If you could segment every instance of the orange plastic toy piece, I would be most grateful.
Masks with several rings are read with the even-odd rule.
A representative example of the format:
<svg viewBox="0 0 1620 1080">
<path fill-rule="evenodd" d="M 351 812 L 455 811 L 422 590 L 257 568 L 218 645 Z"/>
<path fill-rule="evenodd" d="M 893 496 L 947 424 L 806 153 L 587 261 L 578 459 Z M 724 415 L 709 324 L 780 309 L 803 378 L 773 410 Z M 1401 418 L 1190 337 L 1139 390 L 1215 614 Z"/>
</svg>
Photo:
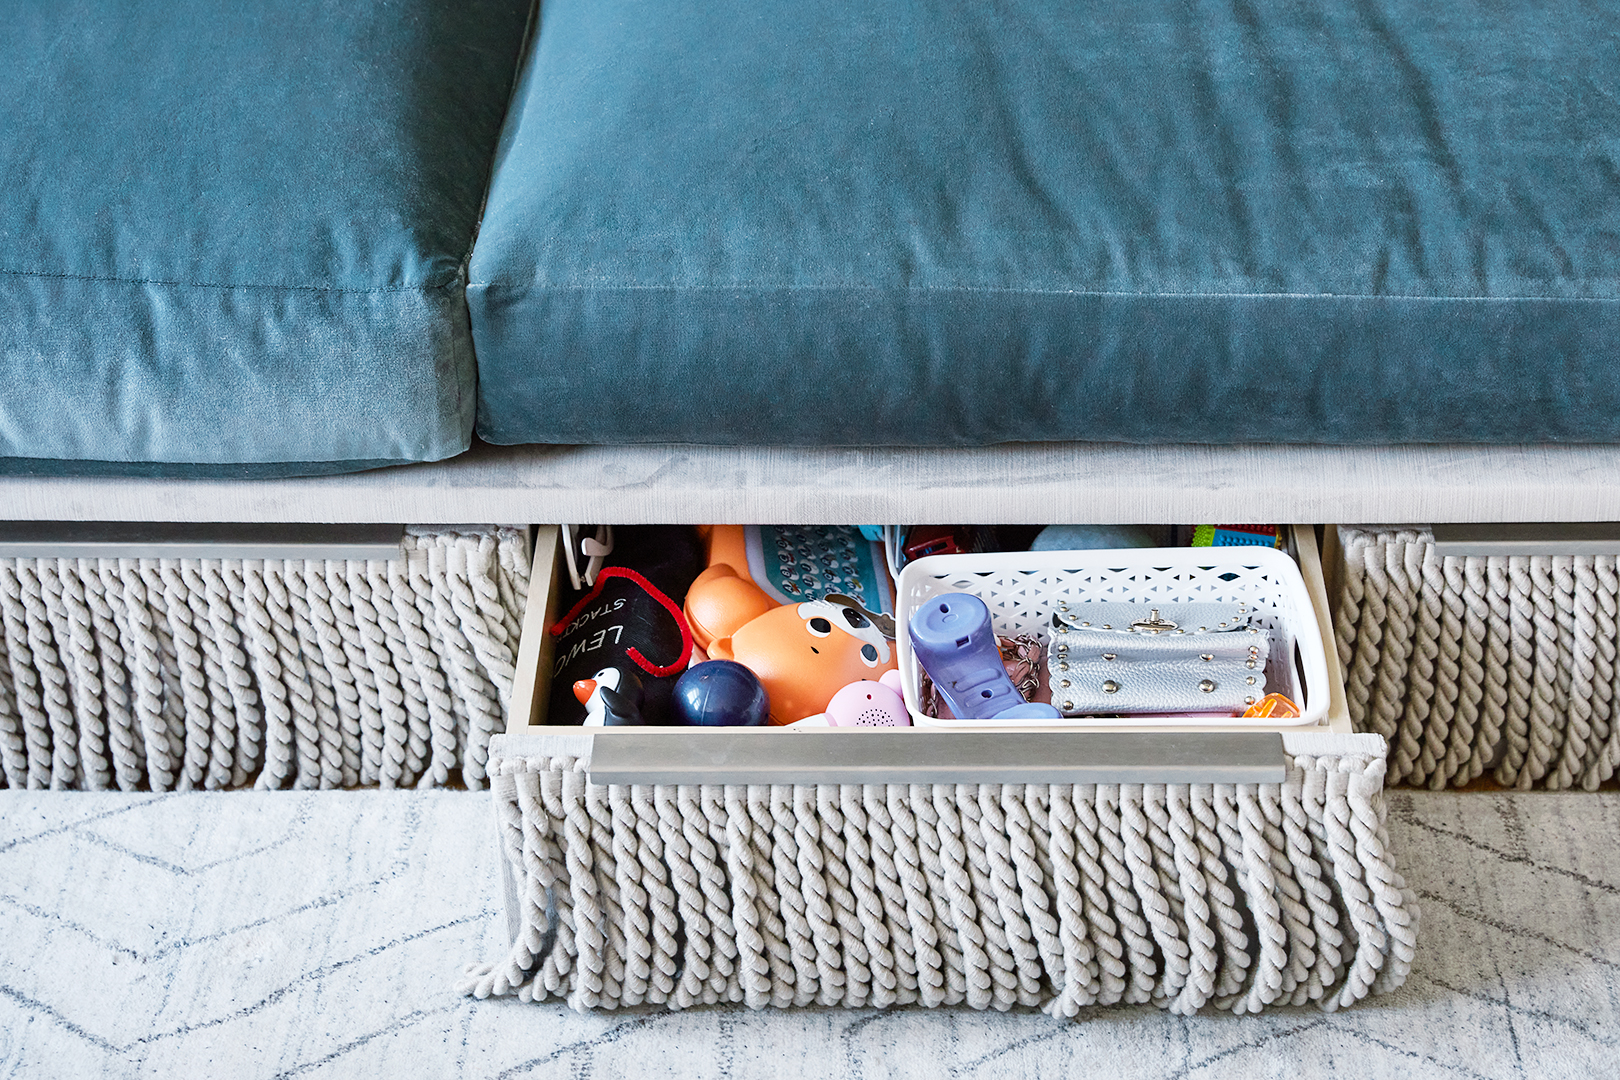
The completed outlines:
<svg viewBox="0 0 1620 1080">
<path fill-rule="evenodd" d="M 745 533 L 743 526 L 732 525 L 699 526 L 700 533 L 708 543 L 708 565 L 689 588 L 684 606 L 684 612 L 697 646 L 706 652 L 714 639 L 728 637 L 738 629 L 779 604 L 754 583 L 748 569 Z"/>
<path fill-rule="evenodd" d="M 1302 713 L 1300 707 L 1284 694 L 1272 693 L 1266 695 L 1247 709 L 1242 718 L 1285 718 L 1300 717 Z"/>
<path fill-rule="evenodd" d="M 770 597 L 751 580 L 739 575 L 730 564 L 721 563 L 709 566 L 690 586 L 684 607 L 684 611 L 697 645 L 707 652 L 715 639 L 727 637 L 741 627 L 778 606 Z"/>
</svg>

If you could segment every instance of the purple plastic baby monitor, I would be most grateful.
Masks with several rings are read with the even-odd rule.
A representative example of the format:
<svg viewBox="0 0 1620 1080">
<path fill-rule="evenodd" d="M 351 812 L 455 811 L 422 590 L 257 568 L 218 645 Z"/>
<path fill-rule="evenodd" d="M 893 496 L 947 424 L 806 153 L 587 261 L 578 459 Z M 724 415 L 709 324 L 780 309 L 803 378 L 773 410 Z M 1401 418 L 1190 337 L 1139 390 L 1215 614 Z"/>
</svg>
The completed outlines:
<svg viewBox="0 0 1620 1080">
<path fill-rule="evenodd" d="M 928 674 L 956 717 L 964 719 L 1015 719 L 1058 718 L 1062 714 L 1050 704 L 1025 702 L 1011 681 L 1002 662 L 988 607 L 980 598 L 968 593 L 953 593 L 937 596 L 921 604 L 910 620 L 909 635 L 918 662 Z"/>
</svg>

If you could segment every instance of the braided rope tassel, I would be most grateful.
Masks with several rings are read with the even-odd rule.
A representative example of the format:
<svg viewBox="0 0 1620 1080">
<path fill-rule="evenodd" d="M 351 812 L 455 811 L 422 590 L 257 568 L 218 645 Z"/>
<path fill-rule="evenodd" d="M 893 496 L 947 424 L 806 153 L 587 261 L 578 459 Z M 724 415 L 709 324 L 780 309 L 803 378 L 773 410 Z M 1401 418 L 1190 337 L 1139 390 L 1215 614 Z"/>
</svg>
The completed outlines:
<svg viewBox="0 0 1620 1080">
<path fill-rule="evenodd" d="M 1381 568 L 1387 539 L 1382 535 L 1353 535 L 1355 543 L 1346 545 L 1347 559 L 1359 552 L 1360 558 L 1346 565 L 1346 583 L 1360 592 L 1360 616 L 1354 640 L 1354 657 L 1346 666 L 1347 706 L 1356 729 L 1374 731 L 1387 739 L 1394 732 L 1379 729 L 1381 719 L 1372 709 L 1372 698 L 1378 663 L 1382 653 L 1383 627 L 1387 613 L 1384 597 L 1388 589 L 1388 580 Z"/>
<path fill-rule="evenodd" d="M 1365 699 L 1365 684 L 1360 696 L 1349 693 L 1364 594 L 1365 574 L 1361 552 L 1369 540 L 1368 532 L 1361 529 L 1341 526 L 1336 530 L 1344 562 L 1340 568 L 1341 586 L 1334 612 L 1335 645 L 1341 670 L 1345 673 L 1347 698 L 1352 701 L 1350 708 L 1353 722 L 1359 722 L 1364 713 Z"/>
<path fill-rule="evenodd" d="M 165 715 L 161 652 L 152 609 L 148 602 L 145 582 L 135 559 L 118 559 L 115 579 L 111 577 L 110 568 L 103 564 L 103 577 L 108 586 L 109 598 L 113 594 L 112 581 L 116 580 L 123 604 L 113 610 L 120 616 L 119 631 L 127 636 L 122 645 L 130 666 L 135 695 L 135 709 L 145 753 L 145 773 L 152 790 L 173 790 L 177 769 L 176 755 Z"/>
<path fill-rule="evenodd" d="M 589 833 L 597 895 L 600 899 L 605 937 L 602 1000 L 602 1007 L 613 1008 L 623 999 L 627 973 L 626 915 L 622 907 L 615 851 L 612 838 L 613 824 L 608 790 L 598 785 L 587 785 L 585 789 L 585 807 L 589 822 Z"/>
<path fill-rule="evenodd" d="M 6 653 L 4 632 L 0 629 L 0 787 L 11 788 L 18 786 L 15 782 L 19 779 L 26 783 L 27 759 L 26 738 L 20 718 L 15 709 L 9 659 Z"/>
<path fill-rule="evenodd" d="M 324 779 L 337 784 L 340 766 L 336 745 L 335 696 L 331 690 L 329 677 L 317 662 L 320 651 L 307 617 L 299 618 L 294 605 L 307 608 L 306 601 L 289 593 L 285 565 L 267 562 L 263 575 L 275 647 L 288 692 L 292 723 L 287 735 L 290 754 L 284 763 L 283 777 L 292 781 L 295 789 L 319 788 Z M 330 736 L 323 740 L 322 726 L 326 727 Z M 323 756 L 323 742 L 328 746 Z"/>
<path fill-rule="evenodd" d="M 1141 913 L 1140 903 L 1132 889 L 1132 881 L 1127 864 L 1126 839 L 1123 833 L 1119 814 L 1120 792 L 1119 785 L 1096 785 L 1095 812 L 1108 893 L 1112 903 L 1112 915 L 1120 930 L 1126 953 L 1129 981 L 1122 1000 L 1128 1004 L 1151 1002 L 1156 982 L 1157 966 L 1149 924 Z"/>
<path fill-rule="evenodd" d="M 757 925 L 764 940 L 771 985 L 769 1005 L 786 1008 L 797 1000 L 796 979 L 796 960 L 787 939 L 783 899 L 778 890 L 773 846 L 772 787 L 768 785 L 749 785 L 746 804 L 755 852 L 754 864 L 758 887 L 759 920 Z"/>
<path fill-rule="evenodd" d="M 651 1003 L 678 1003 L 678 982 L 684 975 L 681 966 L 680 924 L 676 914 L 675 870 L 670 864 L 662 839 L 660 815 L 656 788 L 637 787 L 632 796 L 632 806 L 636 813 L 636 826 L 643 883 L 648 890 L 653 912 L 653 974 L 650 980 L 647 1001 Z"/>
<path fill-rule="evenodd" d="M 1598 556 L 1594 562 L 1597 597 L 1598 644 L 1595 694 L 1598 702 L 1594 713 L 1608 728 L 1602 744 L 1593 755 L 1582 778 L 1582 787 L 1591 791 L 1612 776 L 1620 762 L 1620 688 L 1616 685 L 1620 677 L 1620 642 L 1615 641 L 1620 629 L 1620 613 L 1616 610 L 1620 597 L 1620 582 L 1617 578 L 1617 560 L 1612 556 Z"/>
<path fill-rule="evenodd" d="M 395 594 L 395 608 L 428 711 L 427 749 L 417 786 L 442 786 L 447 784 L 459 758 L 459 727 L 455 698 L 449 681 L 439 666 L 435 642 L 427 630 L 435 624 L 431 596 L 418 591 L 414 586 L 426 582 L 425 569 L 418 576 L 411 573 L 414 565 L 409 559 L 390 563 L 389 580 Z"/>
<path fill-rule="evenodd" d="M 223 657 L 210 618 L 207 588 L 200 575 L 196 560 L 182 560 L 179 568 L 183 597 L 189 607 L 202 657 L 203 696 L 210 718 L 210 741 L 207 758 L 208 766 L 202 785 L 210 791 L 232 787 L 234 777 L 240 775 L 245 780 L 245 773 L 235 761 L 236 734 L 232 695 L 228 686 Z"/>
<path fill-rule="evenodd" d="M 492 779 L 493 805 L 498 838 L 509 868 L 523 871 L 517 897 L 521 907 L 519 931 L 506 958 L 502 962 L 469 965 L 457 989 L 480 999 L 519 992 L 532 976 L 550 929 L 545 900 L 555 881 L 545 872 L 536 847 L 527 841 L 525 826 L 535 831 L 548 825 L 544 813 L 525 815 L 524 806 L 533 807 L 538 798 L 538 785 L 549 764 L 544 758 L 531 761 L 507 762 L 500 774 Z M 520 795 L 519 787 L 528 789 Z"/>
<path fill-rule="evenodd" d="M 692 814 L 687 823 L 703 889 L 706 915 L 713 929 L 713 974 L 709 988 L 719 1001 L 735 1003 L 743 1000 L 736 927 L 733 919 L 727 863 L 730 858 L 728 832 L 725 820 L 725 786 L 709 784 L 699 787 L 700 817 Z"/>
<path fill-rule="evenodd" d="M 231 704 L 231 713 L 236 726 L 235 753 L 231 766 L 230 787 L 242 787 L 262 763 L 262 715 L 260 698 L 247 652 L 243 649 L 243 635 L 237 624 L 244 599 L 240 563 L 225 564 L 199 560 L 197 570 L 206 596 L 209 620 Z"/>
<path fill-rule="evenodd" d="M 41 692 L 41 678 L 36 668 L 28 637 L 27 620 L 22 600 L 22 585 L 13 562 L 0 559 L 0 615 L 4 625 L 7 657 L 10 669 L 12 701 L 17 712 L 21 739 L 21 761 L 15 756 L 11 758 L 13 771 L 25 766 L 24 772 L 14 771 L 8 778 L 12 787 L 42 789 L 50 786 L 52 770 L 52 735 Z M 12 754 L 17 754 L 14 737 Z"/>
<path fill-rule="evenodd" d="M 1157 949 L 1162 971 L 1152 990 L 1152 1001 L 1165 1007 L 1179 996 L 1190 975 L 1190 950 L 1179 934 L 1177 913 L 1173 909 L 1154 864 L 1154 846 L 1151 841 L 1149 819 L 1142 806 L 1144 796 L 1142 785 L 1126 784 L 1119 788 L 1120 825 L 1126 865 L 1132 886 Z"/>
<path fill-rule="evenodd" d="M 19 559 L 17 571 L 29 649 L 40 675 L 40 695 L 49 727 L 51 750 L 50 787 L 54 790 L 67 790 L 76 786 L 79 776 L 79 761 L 72 703 L 68 685 L 68 673 L 60 661 L 49 613 L 43 596 L 44 588 L 36 559 Z"/>
<path fill-rule="evenodd" d="M 1553 790 L 1574 786 L 1584 774 L 1592 747 L 1601 747 L 1606 730 L 1600 731 L 1595 709 L 1597 666 L 1597 615 L 1596 576 L 1592 557 L 1554 560 L 1554 574 L 1558 590 L 1561 623 L 1567 616 L 1570 627 L 1570 648 L 1560 650 L 1561 683 L 1566 667 L 1568 676 L 1563 709 L 1565 738 L 1547 786 Z"/>
<path fill-rule="evenodd" d="M 1529 583 L 1528 596 L 1533 607 L 1531 626 L 1534 653 L 1531 681 L 1529 746 L 1524 766 L 1517 780 L 1519 786 L 1527 788 L 1547 775 L 1562 742 L 1562 734 L 1558 722 L 1561 630 L 1550 556 L 1532 556 L 1527 560 Z"/>
<path fill-rule="evenodd" d="M 902 866 L 885 795 L 885 785 L 867 784 L 861 786 L 859 812 L 865 823 L 865 841 L 872 867 L 874 884 L 881 902 L 883 917 L 883 934 L 874 934 L 874 944 L 882 946 L 888 957 L 882 962 L 892 966 L 895 981 L 893 1003 L 911 1004 L 920 998 L 921 956 L 926 951 L 937 965 L 937 952 L 930 943 L 916 941 L 918 934 L 932 932 L 931 920 L 915 934 L 907 916 L 908 893 L 901 875 L 916 868 Z M 855 810 L 853 798 L 845 811 L 846 819 L 852 819 Z"/>
<path fill-rule="evenodd" d="M 324 560 L 305 560 L 300 567 L 289 562 L 287 576 L 299 632 L 311 655 L 309 665 L 320 717 L 321 787 L 350 787 L 360 782 L 364 774 L 367 782 L 376 782 L 376 761 L 365 753 L 358 684 L 347 653 Z M 290 587 L 296 581 L 301 584 L 300 590 Z M 313 638 L 313 651 L 307 647 Z"/>
<path fill-rule="evenodd" d="M 1393 664 L 1399 664 L 1399 691 L 1404 698 L 1405 662 L 1410 649 L 1410 621 L 1397 616 L 1405 611 L 1398 590 L 1391 601 L 1392 579 L 1387 566 L 1392 552 L 1399 556 L 1399 544 L 1395 537 L 1380 536 L 1377 541 L 1364 549 L 1366 577 L 1364 596 L 1364 614 L 1357 642 L 1357 682 L 1365 681 L 1368 695 L 1363 727 L 1391 741 L 1397 732 L 1398 705 L 1389 688 L 1396 682 L 1384 670 Z"/>
<path fill-rule="evenodd" d="M 1546 588 L 1552 604 L 1553 645 L 1550 678 L 1552 696 L 1547 725 L 1551 731 L 1546 759 L 1541 775 L 1547 787 L 1556 789 L 1567 785 L 1560 783 L 1559 762 L 1572 740 L 1579 744 L 1573 751 L 1578 758 L 1584 756 L 1585 742 L 1590 733 L 1585 724 L 1578 732 L 1573 725 L 1572 694 L 1574 685 L 1575 625 L 1572 560 L 1568 555 L 1546 558 Z"/>
<path fill-rule="evenodd" d="M 970 872 L 984 917 L 1000 1003 L 1030 1005 L 1040 1000 L 1040 967 L 1032 936 L 1020 906 L 1015 876 L 1010 859 L 1010 849 L 999 819 L 999 791 L 994 791 L 988 800 L 981 801 L 980 794 L 988 786 L 965 784 L 956 789 L 963 822 L 965 849 L 969 857 Z"/>
<path fill-rule="evenodd" d="M 799 867 L 799 852 L 794 820 L 792 786 L 777 784 L 770 788 L 770 848 L 784 928 L 784 940 L 789 952 L 794 974 L 794 1005 L 807 1005 L 816 1000 L 820 993 L 819 975 Z"/>
<path fill-rule="evenodd" d="M 944 896 L 960 951 L 966 1004 L 975 1009 L 988 1009 L 999 1000 L 994 992 L 994 978 L 986 931 L 979 920 L 979 904 L 974 895 L 961 822 L 955 803 L 953 785 L 929 785 L 934 816 L 931 831 L 936 837 Z"/>
<path fill-rule="evenodd" d="M 1457 639 L 1461 620 L 1448 595 L 1444 559 L 1437 555 L 1431 539 L 1422 545 L 1422 616 L 1419 651 L 1428 656 L 1433 688 L 1424 725 L 1417 770 L 1432 788 L 1441 789 L 1446 783 L 1449 740 L 1456 721 L 1461 646 Z"/>
<path fill-rule="evenodd" d="M 1030 810 L 1034 795 L 1022 785 L 1003 785 L 1001 789 L 997 822 L 1005 832 L 1007 850 L 1011 858 L 1016 884 L 1015 907 L 1027 920 L 1034 947 L 1027 955 L 1029 966 L 1027 978 L 1021 966 L 1021 982 L 1032 1005 L 1052 998 L 1054 987 L 1064 985 L 1065 962 L 1058 924 L 1052 913 L 1053 901 L 1047 892 L 1052 868 L 1042 865 L 1040 853 L 1045 847 L 1037 837 L 1040 821 Z M 994 785 L 985 785 L 980 788 L 982 794 Z M 991 832 L 999 836 L 1001 831 L 993 828 Z"/>
<path fill-rule="evenodd" d="M 28 736 L 22 715 L 18 710 L 11 666 L 11 660 L 3 624 L 0 624 L 0 778 L 8 788 L 18 789 L 27 787 L 28 769 Z"/>
<path fill-rule="evenodd" d="M 142 573 L 150 591 L 161 590 L 168 619 L 169 638 L 172 643 L 184 725 L 184 747 L 178 786 L 182 790 L 202 789 L 205 785 L 213 735 L 200 635 L 196 631 L 193 613 L 175 560 L 164 559 L 159 561 L 142 560 Z"/>
<path fill-rule="evenodd" d="M 135 561 L 135 571 L 145 585 L 147 602 L 152 610 L 151 632 L 156 646 L 157 674 L 161 689 L 159 721 L 168 733 L 177 785 L 182 781 L 189 739 L 197 737 L 188 731 L 182 682 L 181 659 L 175 644 L 170 624 L 167 601 L 157 559 L 140 559 Z"/>
<path fill-rule="evenodd" d="M 1249 935 L 1245 932 L 1243 917 L 1237 906 L 1240 887 L 1230 861 L 1224 854 L 1216 805 L 1214 784 L 1196 784 L 1189 787 L 1189 801 L 1197 843 L 1202 859 L 1202 869 L 1209 887 L 1208 893 L 1221 953 L 1216 982 L 1210 1000 L 1228 1009 L 1238 998 L 1247 982 L 1251 959 L 1249 952 Z"/>
<path fill-rule="evenodd" d="M 772 1002 L 772 968 L 762 924 L 760 905 L 762 890 L 756 866 L 752 816 L 746 804 L 749 789 L 738 785 L 727 785 L 724 790 L 724 807 L 718 821 L 725 830 L 726 877 L 732 890 L 731 901 L 738 979 L 744 1003 L 751 1009 L 762 1009 Z M 638 926 L 638 932 L 644 935 L 644 927 Z"/>
<path fill-rule="evenodd" d="M 935 1007 L 951 1001 L 953 992 L 948 974 L 951 968 L 946 956 L 947 948 L 942 931 L 944 924 L 933 897 L 940 895 L 932 886 L 937 877 L 929 875 L 917 817 L 911 811 L 912 801 L 906 788 L 884 785 L 885 807 L 890 821 L 896 868 L 905 900 L 904 922 L 914 946 L 918 985 L 918 999 L 924 1006 Z M 959 962 L 954 969 L 960 973 Z"/>
<path fill-rule="evenodd" d="M 792 825 L 805 923 L 814 951 L 815 976 L 818 989 L 817 1003 L 826 1006 L 841 1004 L 845 995 L 846 978 L 840 955 L 842 936 L 829 895 L 825 858 L 820 841 L 820 824 L 816 814 L 816 790 L 813 786 L 796 785 L 791 788 Z"/>
<path fill-rule="evenodd" d="M 1291 864 L 1285 836 L 1282 830 L 1281 794 L 1280 785 L 1261 785 L 1255 794 L 1262 822 L 1262 834 L 1269 849 L 1282 921 L 1288 936 L 1288 965 L 1284 973 L 1282 999 L 1296 1006 L 1309 999 L 1311 974 L 1316 960 L 1316 934 L 1312 925 L 1311 912 L 1304 903 L 1302 890 L 1296 878 L 1296 868 Z M 1301 848 L 1300 854 L 1309 859 L 1309 850 Z"/>
<path fill-rule="evenodd" d="M 943 1002 L 951 1006 L 967 1001 L 969 979 L 968 958 L 982 956 L 982 950 L 976 950 L 971 940 L 965 943 L 958 933 L 950 907 L 946 878 L 949 871 L 943 858 L 939 817 L 933 805 L 933 786 L 911 784 L 905 795 L 895 792 L 891 797 L 890 808 L 897 821 L 910 814 L 915 822 L 918 851 L 924 877 L 932 898 L 931 902 L 945 983 Z"/>
<path fill-rule="evenodd" d="M 1356 950 L 1337 995 L 1328 1002 L 1329 1011 L 1350 1005 L 1370 993 L 1388 950 L 1386 933 L 1366 882 L 1351 824 L 1353 813 L 1349 798 L 1350 781 L 1349 766 L 1328 771 L 1323 798 L 1323 816 L 1324 832 L 1341 900 L 1348 912 L 1356 943 Z"/>
<path fill-rule="evenodd" d="M 1486 716 L 1489 709 L 1485 660 L 1488 644 L 1488 606 L 1484 592 L 1483 559 L 1447 556 L 1444 568 L 1447 593 L 1447 638 L 1456 644 L 1458 691 L 1454 728 L 1449 739 L 1445 767 L 1446 781 L 1460 786 L 1468 783 L 1481 774 L 1487 755 L 1494 754 L 1501 723 Z"/>
<path fill-rule="evenodd" d="M 458 616 L 458 626 L 466 636 L 503 713 L 509 708 L 515 677 L 517 633 L 509 630 L 507 619 L 516 615 L 503 608 L 499 587 L 495 579 L 498 575 L 494 538 L 488 535 L 472 536 L 457 535 L 446 551 L 446 580 L 451 603 Z"/>
<path fill-rule="evenodd" d="M 1341 919 L 1331 887 L 1324 876 L 1322 863 L 1323 849 L 1312 832 L 1315 820 L 1307 801 L 1306 789 L 1309 782 L 1303 769 L 1296 760 L 1294 776 L 1280 787 L 1281 824 L 1286 846 L 1286 857 L 1282 863 L 1294 875 L 1310 912 L 1316 959 L 1303 994 L 1295 1002 L 1322 1001 L 1336 983 L 1343 966 L 1342 949 L 1345 939 L 1340 931 Z"/>
<path fill-rule="evenodd" d="M 39 560 L 39 572 L 52 632 L 68 659 L 68 680 L 72 695 L 72 705 L 78 728 L 77 751 L 83 787 L 90 790 L 106 790 L 112 776 L 108 753 L 108 731 L 102 701 L 103 692 L 99 658 L 96 654 L 92 619 L 83 582 L 78 576 L 75 559 Z"/>
<path fill-rule="evenodd" d="M 1054 898 L 1062 960 L 1062 980 L 1053 982 L 1058 992 L 1045 1009 L 1053 1016 L 1072 1018 L 1083 1007 L 1095 1003 L 1101 988 L 1096 952 L 1086 926 L 1081 873 L 1076 856 L 1072 789 L 1066 785 L 1050 785 L 1043 791 L 1036 785 L 1029 785 L 1027 798 L 1032 820 L 1048 841 L 1042 868 L 1054 886 Z"/>
<path fill-rule="evenodd" d="M 1509 611 L 1504 590 L 1498 591 L 1499 582 L 1505 582 L 1505 560 L 1500 557 L 1467 559 L 1465 571 L 1469 612 L 1469 638 L 1483 642 L 1481 661 L 1484 667 L 1484 682 L 1481 698 L 1480 724 L 1466 774 L 1469 781 L 1485 775 L 1496 757 L 1503 754 L 1507 739 L 1507 687 L 1512 654 L 1509 636 Z"/>
<path fill-rule="evenodd" d="M 1529 755 L 1530 741 L 1531 681 L 1534 663 L 1533 605 L 1530 599 L 1529 560 L 1525 557 L 1514 556 L 1505 558 L 1493 557 L 1490 561 L 1494 615 L 1505 625 L 1508 648 L 1506 699 L 1504 707 L 1503 748 L 1495 773 L 1496 782 L 1515 787 Z"/>
<path fill-rule="evenodd" d="M 1166 1004 L 1170 1012 L 1191 1016 L 1214 996 L 1221 959 L 1220 944 L 1210 899 L 1211 885 L 1204 870 L 1204 856 L 1197 839 L 1197 825 L 1191 808 L 1191 792 L 1186 785 L 1169 785 L 1164 788 L 1164 802 L 1160 803 L 1155 789 L 1143 799 L 1151 818 L 1162 805 L 1164 831 L 1172 842 L 1174 864 L 1172 878 L 1180 889 L 1182 919 L 1186 928 L 1189 951 L 1188 978 L 1180 994 Z"/>
<path fill-rule="evenodd" d="M 499 726 L 500 707 L 492 688 L 476 660 L 453 605 L 448 554 L 444 547 L 435 545 L 429 549 L 425 567 L 413 560 L 412 584 L 427 602 L 423 621 L 430 617 L 445 669 L 456 692 L 451 704 L 464 712 L 465 724 L 458 727 L 455 753 L 461 757 L 463 781 L 470 787 L 482 786 L 488 738 Z"/>
<path fill-rule="evenodd" d="M 345 640 L 345 647 L 360 684 L 364 725 L 360 773 L 363 782 L 374 782 L 385 788 L 400 787 L 403 743 L 408 736 L 408 722 L 405 711 L 405 693 L 389 652 L 388 637 L 379 608 L 372 600 L 372 581 L 365 566 L 357 562 L 342 564 L 328 563 L 328 576 L 333 579 L 342 570 L 341 586 L 345 599 L 345 617 L 352 615 L 357 641 Z M 364 677 L 359 676 L 362 661 Z"/>
<path fill-rule="evenodd" d="M 1417 536 L 1402 530 L 1384 550 L 1385 560 L 1381 570 L 1387 582 L 1385 599 L 1387 619 L 1374 699 L 1374 710 L 1379 719 L 1379 734 L 1388 729 L 1391 745 L 1391 778 L 1397 782 L 1404 781 L 1412 769 L 1420 749 L 1411 723 L 1405 722 L 1408 675 L 1412 670 L 1418 627 L 1420 553 L 1412 551 Z"/>
<path fill-rule="evenodd" d="M 84 559 L 88 599 L 91 604 L 98 640 L 98 648 L 103 660 L 103 680 L 110 727 L 109 740 L 113 754 L 115 774 L 121 791 L 135 791 L 146 779 L 146 750 L 139 706 L 139 680 L 136 671 L 134 641 L 119 582 L 117 561 L 101 559 L 92 564 Z"/>
<path fill-rule="evenodd" d="M 1389 948 L 1385 963 L 1372 988 L 1375 993 L 1387 993 L 1404 984 L 1414 958 L 1419 916 L 1415 892 L 1406 887 L 1404 879 L 1394 867 L 1385 820 L 1388 808 L 1381 797 L 1384 767 L 1382 761 L 1372 760 L 1351 775 L 1348 794 L 1352 810 L 1352 832 L 1356 835 L 1360 863 L 1365 869 L 1375 908 L 1381 917 L 1388 936 Z"/>
<path fill-rule="evenodd" d="M 254 786 L 262 789 L 279 787 L 290 776 L 293 753 L 292 706 L 280 661 L 270 609 L 270 597 L 262 568 L 242 567 L 239 577 L 235 567 L 227 567 L 224 575 L 234 604 L 239 604 L 244 614 L 243 628 L 256 687 L 260 693 L 265 725 L 260 745 L 262 749 L 261 768 Z"/>
<path fill-rule="evenodd" d="M 366 564 L 366 577 L 370 590 L 369 595 L 383 639 L 390 672 L 397 681 L 404 715 L 397 726 L 389 722 L 388 695 L 383 692 L 384 738 L 379 780 L 383 787 L 406 787 L 417 781 L 427 760 L 431 726 L 428 702 L 418 671 L 413 651 L 407 642 L 400 615 L 396 608 L 394 582 L 388 561 L 372 560 Z M 379 672 L 379 687 L 388 680 Z"/>
<path fill-rule="evenodd" d="M 1401 543 L 1402 573 L 1411 595 L 1411 646 L 1405 674 L 1405 705 L 1400 718 L 1390 768 L 1404 780 L 1415 785 L 1424 784 L 1436 763 L 1427 738 L 1431 710 L 1437 699 L 1436 662 L 1439 652 L 1441 591 L 1430 576 L 1438 576 L 1432 540 L 1424 539 Z"/>
<path fill-rule="evenodd" d="M 282 579 L 309 685 L 316 720 L 308 744 L 318 764 L 299 763 L 310 775 L 312 784 L 326 789 L 344 787 L 347 773 L 344 748 L 350 738 L 355 739 L 355 759 L 358 755 L 359 723 L 346 713 L 357 709 L 350 698 L 354 692 L 340 644 L 329 630 L 332 620 L 330 604 L 318 583 L 312 589 L 310 561 L 287 561 Z M 319 581 L 318 569 L 313 576 Z"/>
<path fill-rule="evenodd" d="M 856 921 L 869 974 L 867 1003 L 874 1007 L 886 1007 L 898 1000 L 900 983 L 883 897 L 880 893 L 879 875 L 874 868 L 870 826 L 860 786 L 846 784 L 838 786 L 835 816 L 842 821 L 841 845 L 856 913 Z"/>
</svg>

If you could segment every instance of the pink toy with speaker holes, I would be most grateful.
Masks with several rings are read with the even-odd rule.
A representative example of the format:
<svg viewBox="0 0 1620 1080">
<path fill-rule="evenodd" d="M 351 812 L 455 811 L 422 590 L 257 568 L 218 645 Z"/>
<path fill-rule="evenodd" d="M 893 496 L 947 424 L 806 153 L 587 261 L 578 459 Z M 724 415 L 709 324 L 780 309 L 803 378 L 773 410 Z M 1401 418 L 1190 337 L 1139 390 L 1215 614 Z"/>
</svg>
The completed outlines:
<svg viewBox="0 0 1620 1080">
<path fill-rule="evenodd" d="M 910 718 L 901 693 L 899 672 L 892 670 L 884 673 L 880 682 L 861 680 L 846 685 L 835 694 L 829 702 L 824 714 L 829 725 L 840 727 L 893 727 L 910 726 Z"/>
</svg>

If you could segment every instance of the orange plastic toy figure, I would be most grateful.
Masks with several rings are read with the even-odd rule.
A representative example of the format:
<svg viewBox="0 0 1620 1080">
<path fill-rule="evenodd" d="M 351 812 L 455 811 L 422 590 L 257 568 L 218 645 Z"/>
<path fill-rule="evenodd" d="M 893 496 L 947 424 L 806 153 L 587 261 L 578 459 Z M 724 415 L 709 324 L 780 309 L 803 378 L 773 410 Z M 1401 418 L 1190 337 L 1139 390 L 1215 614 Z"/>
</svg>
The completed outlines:
<svg viewBox="0 0 1620 1080">
<path fill-rule="evenodd" d="M 757 674 L 770 700 L 770 724 L 783 725 L 824 711 L 835 692 L 859 679 L 876 679 L 883 671 L 895 669 L 894 646 L 859 609 L 825 599 L 779 606 L 748 577 L 742 527 L 719 525 L 710 528 L 710 565 L 689 588 L 684 609 L 697 643 L 713 659 L 736 660 Z"/>
</svg>

